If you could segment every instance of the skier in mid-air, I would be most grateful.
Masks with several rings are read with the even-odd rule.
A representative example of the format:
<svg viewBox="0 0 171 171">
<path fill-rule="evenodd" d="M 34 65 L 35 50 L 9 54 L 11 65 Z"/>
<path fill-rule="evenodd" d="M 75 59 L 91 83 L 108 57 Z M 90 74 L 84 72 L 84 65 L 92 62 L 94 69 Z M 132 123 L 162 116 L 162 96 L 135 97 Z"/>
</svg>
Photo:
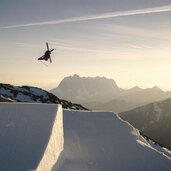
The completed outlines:
<svg viewBox="0 0 171 171">
<path fill-rule="evenodd" d="M 43 60 L 47 61 L 49 58 L 50 62 L 52 62 L 50 54 L 51 54 L 51 52 L 55 49 L 49 50 L 49 48 L 48 43 L 46 43 L 47 49 L 43 56 L 39 57 L 38 60 Z"/>
</svg>

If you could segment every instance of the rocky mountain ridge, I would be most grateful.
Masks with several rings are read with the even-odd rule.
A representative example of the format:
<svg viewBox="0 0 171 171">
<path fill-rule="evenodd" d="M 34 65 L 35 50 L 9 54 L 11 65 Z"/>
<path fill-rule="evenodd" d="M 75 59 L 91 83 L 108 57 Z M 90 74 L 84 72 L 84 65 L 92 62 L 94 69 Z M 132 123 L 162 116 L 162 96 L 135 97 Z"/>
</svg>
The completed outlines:
<svg viewBox="0 0 171 171">
<path fill-rule="evenodd" d="M 84 101 L 93 102 L 97 100 L 97 99 L 101 102 L 107 101 L 113 99 L 113 95 L 119 94 L 119 90 L 120 91 L 114 80 L 105 78 L 106 77 L 81 77 L 75 74 L 75 75 L 67 77 L 64 78 L 61 82 L 58 87 L 51 90 L 50 92 L 51 92 L 61 98 L 67 99 L 68 100 L 72 100 L 75 102 L 86 102 Z M 104 90 L 105 88 L 105 92 Z"/>
<path fill-rule="evenodd" d="M 120 113 L 119 116 L 123 119 L 127 121 L 136 128 L 140 130 L 140 132 L 141 132 L 152 139 L 158 142 L 169 149 L 171 149 L 171 138 L 170 134 L 171 130 L 171 99 L 167 99 L 167 100 L 156 102 L 143 106 L 136 108 L 132 110 Z"/>
<path fill-rule="evenodd" d="M 130 89 L 125 89 L 119 88 L 119 87 L 113 79 L 109 79 L 105 77 L 81 77 L 75 74 L 75 75 L 67 77 L 64 78 L 60 83 L 58 87 L 51 90 L 49 91 L 51 92 L 59 97 L 76 103 L 80 103 L 84 106 L 90 109 L 97 110 L 103 110 L 112 111 L 117 113 L 129 110 L 152 102 L 157 101 L 163 100 L 168 98 L 171 97 L 171 92 L 165 92 L 158 87 L 156 86 L 151 88 L 143 89 L 137 86 L 134 87 Z"/>
<path fill-rule="evenodd" d="M 9 84 L 6 84 L 0 83 L 0 101 L 3 102 L 27 102 L 46 103 L 62 104 L 63 108 L 70 109 L 81 110 L 85 110 L 87 109 L 82 106 L 83 105 L 75 104 L 66 100 L 60 99 L 56 96 L 49 92 L 40 88 L 28 86 L 13 86 Z"/>
</svg>

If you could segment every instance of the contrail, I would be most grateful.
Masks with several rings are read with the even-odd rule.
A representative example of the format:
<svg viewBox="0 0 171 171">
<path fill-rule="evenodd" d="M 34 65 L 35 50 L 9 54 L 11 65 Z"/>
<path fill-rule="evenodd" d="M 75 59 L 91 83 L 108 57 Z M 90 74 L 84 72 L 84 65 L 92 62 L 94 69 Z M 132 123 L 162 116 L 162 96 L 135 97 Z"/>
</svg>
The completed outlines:
<svg viewBox="0 0 171 171">
<path fill-rule="evenodd" d="M 26 24 L 15 25 L 0 27 L 0 29 L 16 28 L 25 27 L 34 26 L 51 25 L 60 24 L 76 22 L 85 21 L 101 19 L 104 19 L 118 17 L 131 16 L 136 15 L 147 14 L 156 13 L 167 12 L 171 12 L 171 5 L 166 5 L 168 6 L 164 6 L 148 8 L 133 10 L 123 11 L 119 11 L 107 13 L 93 15 L 77 17 L 68 18 L 59 20 L 55 20 L 43 22 L 30 23 Z"/>
</svg>

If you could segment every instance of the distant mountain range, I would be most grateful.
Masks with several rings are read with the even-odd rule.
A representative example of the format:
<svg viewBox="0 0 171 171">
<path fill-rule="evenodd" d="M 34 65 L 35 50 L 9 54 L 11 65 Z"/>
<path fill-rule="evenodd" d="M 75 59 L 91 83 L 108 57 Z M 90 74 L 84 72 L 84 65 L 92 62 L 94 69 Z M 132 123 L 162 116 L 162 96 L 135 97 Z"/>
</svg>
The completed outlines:
<svg viewBox="0 0 171 171">
<path fill-rule="evenodd" d="M 66 77 L 60 84 L 57 89 L 52 90 L 51 92 L 55 93 L 56 90 L 59 98 L 51 93 L 36 87 L 24 86 L 20 87 L 7 84 L 0 84 L 0 102 L 28 102 L 45 103 L 49 103 L 62 104 L 63 108 L 78 110 L 88 110 L 80 104 L 79 101 L 87 107 L 87 106 L 91 109 L 97 109 L 110 111 L 125 111 L 136 106 L 144 104 L 150 101 L 156 101 L 160 99 L 164 99 L 170 96 L 170 92 L 165 92 L 157 87 L 146 89 L 142 89 L 137 87 L 127 90 L 122 89 L 118 87 L 114 80 L 108 79 L 104 77 L 97 77 L 93 78 L 89 77 L 80 77 L 77 75 L 73 75 L 75 76 Z M 139 129 L 143 136 L 152 139 L 165 147 L 171 149 L 171 138 L 170 134 L 171 130 L 171 99 L 168 99 L 160 102 L 156 102 L 146 105 L 142 106 L 127 112 L 123 112 L 119 114 L 121 118 L 131 123 L 135 127 Z M 61 100 L 63 99 L 68 99 L 66 100 Z M 75 103 L 78 102 L 79 104 Z"/>
<path fill-rule="evenodd" d="M 113 99 L 113 96 L 117 94 L 119 95 L 119 89 L 114 80 L 105 78 L 106 77 L 94 77 L 96 78 L 88 77 L 79 77 L 78 75 L 74 75 L 74 76 L 65 77 L 61 82 L 57 88 L 51 90 L 50 92 L 51 92 L 61 98 L 69 100 L 74 100 L 74 102 L 96 102 L 98 98 L 98 102 L 105 102 Z"/>
<path fill-rule="evenodd" d="M 129 111 L 120 113 L 119 116 L 123 119 L 127 121 L 133 125 L 134 127 L 139 129 L 140 131 L 141 132 L 147 136 L 158 142 L 164 146 L 171 150 L 171 99 L 167 99 L 167 100 L 152 103 Z"/>
<path fill-rule="evenodd" d="M 17 86 L 13 86 L 8 84 L 4 84 L 0 83 L 0 102 L 29 102 L 46 103 L 62 104 L 63 108 L 79 110 L 85 110 L 87 109 L 78 104 L 73 104 L 73 103 L 59 98 L 51 93 L 48 92 L 42 89 L 36 87 L 24 86 L 21 87 Z"/>
<path fill-rule="evenodd" d="M 160 89 L 161 88 L 155 87 L 151 88 L 143 89 L 137 86 L 134 87 L 130 89 L 125 89 L 119 88 L 114 80 L 103 77 L 81 77 L 77 75 L 72 75 L 74 76 L 65 77 L 61 82 L 58 87 L 51 90 L 50 92 L 56 95 L 60 98 L 68 100 L 76 103 L 80 103 L 84 106 L 90 109 L 112 111 L 117 113 L 133 109 L 133 108 L 147 104 L 151 102 L 167 99 L 167 98 L 171 97 L 171 92 L 165 92 Z"/>
</svg>

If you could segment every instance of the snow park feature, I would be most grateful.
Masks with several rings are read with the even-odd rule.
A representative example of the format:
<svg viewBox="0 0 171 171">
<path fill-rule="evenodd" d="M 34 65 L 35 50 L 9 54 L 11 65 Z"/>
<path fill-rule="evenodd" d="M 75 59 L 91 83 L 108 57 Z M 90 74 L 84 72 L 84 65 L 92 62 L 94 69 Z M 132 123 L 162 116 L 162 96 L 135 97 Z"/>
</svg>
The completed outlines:
<svg viewBox="0 0 171 171">
<path fill-rule="evenodd" d="M 56 166 L 61 165 L 59 171 L 114 171 L 112 170 L 121 171 L 152 171 L 150 170 L 159 171 L 164 170 L 169 171 L 171 167 L 171 158 L 164 153 L 152 147 L 139 133 L 136 129 L 126 122 L 121 120 L 117 115 L 111 112 L 100 112 L 74 111 L 64 110 L 63 116 L 64 136 L 64 149 L 59 158 Z M 58 171 L 54 169 L 53 171 Z"/>
<path fill-rule="evenodd" d="M 59 155 L 63 148 L 63 142 L 62 109 L 60 105 L 59 106 L 50 104 L 41 104 L 7 103 L 0 103 L 0 171 L 29 171 L 33 170 L 42 171 L 46 171 L 50 170 L 56 161 Z"/>
<path fill-rule="evenodd" d="M 33 170 L 38 171 L 111 171 L 115 170 L 120 171 L 162 171 L 160 170 L 170 171 L 171 165 L 171 153 L 159 147 L 152 146 L 139 134 L 138 130 L 134 128 L 129 124 L 121 119 L 115 114 L 111 112 L 85 111 L 81 111 L 66 109 L 62 109 L 61 105 L 51 104 L 25 103 L 8 102 L 4 103 L 0 103 L 0 171 L 29 171 Z"/>
</svg>

